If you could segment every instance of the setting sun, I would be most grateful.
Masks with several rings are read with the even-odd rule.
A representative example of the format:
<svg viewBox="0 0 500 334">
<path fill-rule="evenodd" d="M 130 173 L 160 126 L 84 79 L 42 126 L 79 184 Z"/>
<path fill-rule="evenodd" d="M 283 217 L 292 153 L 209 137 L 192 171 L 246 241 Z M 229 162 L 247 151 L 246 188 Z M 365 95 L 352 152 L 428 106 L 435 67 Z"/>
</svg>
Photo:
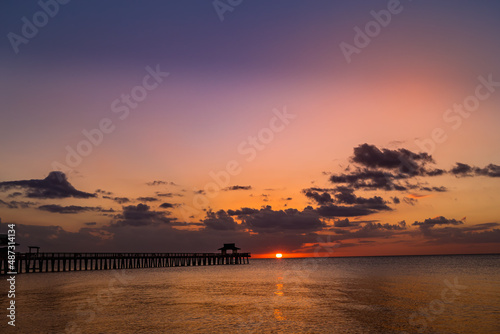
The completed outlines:
<svg viewBox="0 0 500 334">
<path fill-rule="evenodd" d="M 281 253 L 277 253 L 276 256 L 276 258 L 282 258 L 283 255 Z"/>
</svg>

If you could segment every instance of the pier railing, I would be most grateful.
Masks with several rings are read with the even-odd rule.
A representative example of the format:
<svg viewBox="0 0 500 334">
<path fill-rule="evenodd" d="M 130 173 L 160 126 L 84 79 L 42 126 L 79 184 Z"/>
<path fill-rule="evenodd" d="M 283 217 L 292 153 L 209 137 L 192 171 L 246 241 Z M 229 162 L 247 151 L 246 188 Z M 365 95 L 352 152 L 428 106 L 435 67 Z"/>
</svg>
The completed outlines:
<svg viewBox="0 0 500 334">
<path fill-rule="evenodd" d="M 248 264 L 251 253 L 245 253 L 219 254 L 221 253 L 16 253 L 15 259 L 2 256 L 0 260 L 0 274 L 47 272 L 81 271 L 90 270 L 127 269 L 144 268 L 151 268 L 185 266 L 204 266 L 215 265 Z"/>
</svg>

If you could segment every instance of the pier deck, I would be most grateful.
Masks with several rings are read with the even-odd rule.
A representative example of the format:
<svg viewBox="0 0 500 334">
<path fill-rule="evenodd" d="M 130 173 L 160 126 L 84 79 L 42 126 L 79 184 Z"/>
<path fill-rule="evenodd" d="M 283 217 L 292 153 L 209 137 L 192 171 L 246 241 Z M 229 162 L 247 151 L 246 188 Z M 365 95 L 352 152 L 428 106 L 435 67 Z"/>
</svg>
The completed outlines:
<svg viewBox="0 0 500 334">
<path fill-rule="evenodd" d="M 57 272 L 76 271 L 122 269 L 149 268 L 185 266 L 200 266 L 242 264 L 248 264 L 251 253 L 245 253 L 223 254 L 217 253 L 16 253 L 14 264 L 15 270 L 9 269 L 9 261 L 7 257 L 0 260 L 0 274 L 8 274 L 13 272 L 18 274 L 25 273 Z"/>
</svg>

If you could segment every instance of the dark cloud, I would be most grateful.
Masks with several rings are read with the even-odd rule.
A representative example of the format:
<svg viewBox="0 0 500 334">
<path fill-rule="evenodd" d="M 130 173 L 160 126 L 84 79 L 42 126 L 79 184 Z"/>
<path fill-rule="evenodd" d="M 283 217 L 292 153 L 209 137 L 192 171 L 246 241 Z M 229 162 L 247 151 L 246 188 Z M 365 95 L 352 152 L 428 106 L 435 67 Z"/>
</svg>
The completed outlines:
<svg viewBox="0 0 500 334">
<path fill-rule="evenodd" d="M 143 202 L 151 202 L 158 201 L 158 199 L 154 197 L 138 197 L 137 200 Z"/>
<path fill-rule="evenodd" d="M 22 209 L 31 207 L 37 204 L 37 203 L 29 201 L 12 201 L 6 202 L 2 200 L 0 200 L 0 206 L 4 206 L 10 209 L 17 209 L 22 208 Z"/>
<path fill-rule="evenodd" d="M 403 200 L 404 203 L 408 204 L 413 206 L 418 203 L 418 199 L 411 197 L 404 197 Z"/>
<path fill-rule="evenodd" d="M 241 190 L 251 190 L 252 188 L 252 186 L 248 185 L 250 186 L 246 186 L 234 185 L 236 186 L 227 187 L 223 189 L 224 191 Z"/>
<path fill-rule="evenodd" d="M 114 194 L 111 192 L 100 189 L 98 189 L 95 192 L 103 195 L 110 196 Z"/>
<path fill-rule="evenodd" d="M 466 226 L 462 227 L 462 230 L 465 231 L 474 231 L 474 232 L 492 229 L 492 228 L 499 227 L 500 225 L 500 223 L 495 222 L 491 222 L 489 223 L 485 223 L 477 224 L 470 226 Z"/>
<path fill-rule="evenodd" d="M 457 176 L 473 176 L 473 168 L 470 166 L 469 165 L 457 162 L 456 164 L 449 172 Z"/>
<path fill-rule="evenodd" d="M 173 204 L 165 202 L 166 203 L 163 203 L 158 207 L 166 209 L 168 208 L 172 208 L 176 206 L 177 205 Z"/>
<path fill-rule="evenodd" d="M 492 243 L 499 244 L 500 240 L 500 229 L 498 229 L 499 223 L 486 223 L 469 226 L 459 227 L 455 226 L 461 224 L 461 221 L 449 220 L 443 217 L 438 217 L 442 224 L 434 224 L 432 221 L 427 224 L 421 223 L 419 225 L 419 231 L 425 239 L 427 244 L 443 245 L 446 244 L 477 244 Z"/>
<path fill-rule="evenodd" d="M 404 221 L 399 222 L 401 223 L 396 224 L 392 224 L 384 223 L 386 224 L 376 223 L 368 223 L 363 226 L 361 230 L 406 230 L 406 222 Z"/>
<path fill-rule="evenodd" d="M 124 204 L 130 202 L 130 199 L 126 197 L 107 197 L 118 203 L 119 204 Z"/>
<path fill-rule="evenodd" d="M 216 212 L 208 211 L 206 215 L 206 218 L 202 220 L 203 224 L 205 225 L 207 229 L 220 230 L 236 230 L 240 228 L 240 225 L 236 223 L 234 219 L 223 210 L 220 210 Z"/>
<path fill-rule="evenodd" d="M 176 196 L 181 197 L 185 196 L 183 194 L 173 193 L 169 192 L 169 193 L 156 192 L 156 196 L 161 197 L 174 197 Z"/>
<path fill-rule="evenodd" d="M 372 169 L 379 168 L 394 170 L 399 170 L 399 172 L 407 174 L 420 174 L 425 172 L 424 165 L 428 163 L 434 163 L 433 157 L 426 153 L 415 153 L 405 149 L 398 149 L 394 150 L 388 149 L 379 149 L 375 146 L 366 143 L 354 148 L 354 155 L 351 159 L 351 161 L 358 164 Z"/>
<path fill-rule="evenodd" d="M 355 165 L 345 169 L 344 173 L 332 174 L 329 179 L 333 184 L 344 184 L 353 189 L 378 190 L 390 190 L 405 191 L 411 189 L 419 188 L 419 184 L 413 184 L 408 181 L 418 176 L 425 177 L 445 175 L 447 171 L 433 167 L 435 163 L 431 155 L 424 153 L 416 153 L 403 148 L 399 149 L 388 149 L 384 148 L 380 149 L 373 145 L 370 145 L 365 143 L 354 148 L 354 154 L 351 158 L 351 162 Z M 426 187 L 426 191 L 446 191 L 445 187 Z"/>
<path fill-rule="evenodd" d="M 463 224 L 463 221 L 452 219 L 448 219 L 442 216 L 438 216 L 440 217 L 430 218 L 426 219 L 422 222 L 415 221 L 412 225 L 415 226 L 430 226 L 432 227 L 436 225 L 459 225 Z"/>
<path fill-rule="evenodd" d="M 23 195 L 23 193 L 19 192 L 15 192 L 10 194 L 6 197 L 11 198 L 18 197 Z"/>
<path fill-rule="evenodd" d="M 328 206 L 334 203 L 338 204 L 357 205 L 358 209 L 364 208 L 376 210 L 393 210 L 386 205 L 386 201 L 381 197 L 377 196 L 370 198 L 359 197 L 354 194 L 354 189 L 344 186 L 340 186 L 334 189 L 328 190 L 333 193 L 334 197 L 331 196 L 329 192 L 324 192 L 321 194 L 315 191 L 308 189 L 302 190 L 307 197 L 312 199 L 322 206 Z"/>
<path fill-rule="evenodd" d="M 86 226 L 94 226 L 98 223 L 94 222 L 88 222 L 84 223 Z"/>
<path fill-rule="evenodd" d="M 89 198 L 96 197 L 96 194 L 92 194 L 77 190 L 68 182 L 65 173 L 58 171 L 53 171 L 44 179 L 38 179 L 14 181 L 0 182 L 0 191 L 7 191 L 11 189 L 26 189 L 26 197 L 33 198 L 49 199 L 73 197 L 78 198 Z"/>
<path fill-rule="evenodd" d="M 349 217 L 364 216 L 376 213 L 376 210 L 370 209 L 362 205 L 346 206 L 338 206 L 334 204 L 327 205 L 323 205 L 314 210 L 321 216 L 326 217 Z"/>
<path fill-rule="evenodd" d="M 491 177 L 500 177 L 500 166 L 492 164 L 490 164 L 484 168 L 477 168 L 477 166 L 474 170 L 477 176 L 478 175 L 479 175 Z"/>
<path fill-rule="evenodd" d="M 397 234 L 407 233 L 407 226 L 405 221 L 402 221 L 396 224 L 382 223 L 374 222 L 372 221 L 364 222 L 361 227 L 354 225 L 363 222 L 350 222 L 347 219 L 343 220 L 337 220 L 335 227 L 329 229 L 337 234 L 329 238 L 334 241 L 369 238 L 390 238 Z M 345 229 L 345 227 L 349 227 L 349 229 Z"/>
<path fill-rule="evenodd" d="M 112 209 L 104 209 L 100 207 L 77 206 L 73 205 L 69 206 L 62 206 L 54 204 L 50 204 L 48 205 L 43 205 L 38 207 L 38 210 L 47 211 L 47 212 L 63 214 L 74 214 L 89 211 L 101 212 L 105 212 L 109 213 L 115 211 Z"/>
<path fill-rule="evenodd" d="M 394 204 L 399 204 L 400 203 L 400 199 L 397 197 L 391 197 L 392 200 Z"/>
<path fill-rule="evenodd" d="M 475 167 L 471 166 L 467 164 L 457 162 L 456 164 L 449 172 L 454 175 L 458 177 L 486 176 L 489 177 L 500 177 L 500 166 L 492 164 L 490 164 L 483 168 Z"/>
<path fill-rule="evenodd" d="M 369 198 L 359 197 L 354 194 L 354 190 L 350 188 L 346 187 L 337 187 L 337 192 L 335 195 L 336 203 L 341 204 L 357 204 L 371 209 L 378 210 L 393 210 L 386 205 L 386 201 L 382 197 L 376 196 Z"/>
<path fill-rule="evenodd" d="M 350 222 L 348 218 L 346 218 L 342 220 L 338 219 L 334 221 L 334 226 L 337 227 L 348 227 L 357 226 L 357 224 L 354 224 Z"/>
<path fill-rule="evenodd" d="M 336 188 L 335 198 L 337 203 L 350 204 L 359 204 L 361 203 L 357 203 L 357 197 L 354 193 L 354 189 L 340 186 Z"/>
<path fill-rule="evenodd" d="M 392 210 L 387 204 L 385 200 L 381 197 L 377 196 L 370 198 L 359 197 L 354 194 L 354 189 L 346 186 L 340 186 L 333 189 L 328 189 L 329 192 L 323 192 L 322 194 L 311 190 L 313 188 L 305 189 L 303 191 L 307 197 L 316 201 L 320 207 L 314 210 L 323 217 L 346 217 L 363 216 L 378 212 L 379 211 L 388 211 Z M 329 194 L 332 193 L 333 197 Z"/>
<path fill-rule="evenodd" d="M 336 192 L 337 190 L 337 188 L 324 188 L 316 187 L 312 187 L 310 188 L 304 189 L 304 192 L 308 191 L 321 192 Z"/>
<path fill-rule="evenodd" d="M 175 186 L 178 185 L 173 182 L 158 180 L 154 180 L 156 181 L 147 182 L 146 185 L 151 186 L 169 185 Z"/>
<path fill-rule="evenodd" d="M 378 170 L 372 170 L 365 168 L 357 168 L 356 170 L 349 173 L 335 174 L 329 177 L 330 182 L 338 184 L 343 183 L 354 189 L 363 189 L 372 190 L 376 189 L 389 190 L 396 190 L 403 191 L 409 189 L 396 181 L 410 177 L 408 175 L 398 174 L 394 174 L 390 172 Z"/>
<path fill-rule="evenodd" d="M 258 210 L 250 209 L 244 210 L 228 211 L 228 215 L 232 215 L 237 212 L 240 213 L 238 217 L 242 222 L 243 226 L 257 233 L 279 233 L 288 231 L 292 231 L 295 233 L 300 233 L 318 231 L 327 226 L 321 221 L 319 216 L 312 207 L 308 207 L 301 211 L 294 209 L 279 210 L 275 211 L 269 205 Z M 246 214 L 242 213 L 245 211 L 249 213 Z"/>
<path fill-rule="evenodd" d="M 125 226 L 129 225 L 134 226 L 144 226 L 149 225 L 168 224 L 174 222 L 175 218 L 166 217 L 170 212 L 165 212 L 151 211 L 149 206 L 145 204 L 141 203 L 137 205 L 124 206 L 121 214 L 114 216 L 117 220 L 114 224 L 114 226 Z"/>
<path fill-rule="evenodd" d="M 312 191 L 305 191 L 305 196 L 312 199 L 318 203 L 320 205 L 331 203 L 333 203 L 333 200 L 330 194 L 326 192 L 319 194 L 318 192 Z"/>
<path fill-rule="evenodd" d="M 234 210 L 227 210 L 227 213 L 232 216 L 238 216 L 249 215 L 254 214 L 259 212 L 259 210 L 258 209 L 246 208 L 240 208 L 242 209 Z"/>
<path fill-rule="evenodd" d="M 433 192 L 447 192 L 448 190 L 447 188 L 443 186 L 437 187 L 433 186 L 435 187 L 420 187 L 419 189 L 423 191 Z"/>
</svg>

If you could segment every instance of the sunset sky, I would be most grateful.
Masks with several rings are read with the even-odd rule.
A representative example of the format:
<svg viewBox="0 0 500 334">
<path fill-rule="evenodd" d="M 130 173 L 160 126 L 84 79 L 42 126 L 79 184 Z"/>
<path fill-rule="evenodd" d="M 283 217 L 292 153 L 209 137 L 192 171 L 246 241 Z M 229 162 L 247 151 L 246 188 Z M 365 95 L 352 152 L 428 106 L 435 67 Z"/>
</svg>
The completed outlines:
<svg viewBox="0 0 500 334">
<path fill-rule="evenodd" d="M 38 244 L 42 251 L 211 252 L 230 241 L 259 258 L 280 252 L 284 257 L 307 256 L 348 256 L 500 252 L 500 108 L 500 3 L 489 1 L 282 1 L 68 1 L 8 1 L 0 4 L 0 95 L 0 233 L 6 233 L 6 223 L 17 223 L 19 250 Z"/>
</svg>

